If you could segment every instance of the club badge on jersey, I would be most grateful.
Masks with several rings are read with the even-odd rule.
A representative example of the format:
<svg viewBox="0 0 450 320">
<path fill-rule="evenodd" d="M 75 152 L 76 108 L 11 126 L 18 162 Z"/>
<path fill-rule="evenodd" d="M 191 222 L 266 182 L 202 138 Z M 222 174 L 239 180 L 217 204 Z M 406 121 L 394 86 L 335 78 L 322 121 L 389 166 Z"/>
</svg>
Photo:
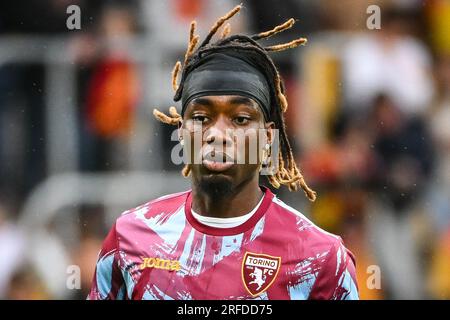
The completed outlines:
<svg viewBox="0 0 450 320">
<path fill-rule="evenodd" d="M 281 257 L 276 257 L 264 254 L 261 254 L 246 252 L 243 259 L 242 266 L 242 279 L 245 287 L 250 294 L 254 297 L 259 295 L 266 291 L 274 282 L 278 274 L 281 264 Z"/>
</svg>

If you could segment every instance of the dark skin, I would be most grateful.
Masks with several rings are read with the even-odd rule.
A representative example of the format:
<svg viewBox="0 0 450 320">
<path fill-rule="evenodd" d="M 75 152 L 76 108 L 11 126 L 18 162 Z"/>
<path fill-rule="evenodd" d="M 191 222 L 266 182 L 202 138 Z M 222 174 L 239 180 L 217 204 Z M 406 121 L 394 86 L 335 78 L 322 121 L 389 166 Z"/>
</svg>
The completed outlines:
<svg viewBox="0 0 450 320">
<path fill-rule="evenodd" d="M 261 200 L 263 193 L 259 187 L 259 174 L 261 159 L 257 156 L 257 163 L 249 163 L 249 153 L 251 134 L 251 130 L 266 129 L 265 133 L 267 141 L 272 141 L 274 122 L 265 122 L 263 113 L 257 103 L 251 99 L 240 96 L 205 96 L 195 99 L 189 103 L 186 109 L 181 126 L 183 133 L 183 139 L 190 139 L 190 146 L 194 144 L 194 131 L 202 130 L 202 146 L 201 150 L 194 151 L 193 157 L 205 157 L 205 153 L 222 149 L 228 155 L 226 145 L 234 150 L 234 161 L 240 157 L 245 158 L 245 163 L 233 163 L 217 168 L 204 162 L 191 164 L 192 194 L 192 209 L 199 214 L 210 217 L 227 218 L 241 216 L 252 210 Z M 228 130 L 244 129 L 245 133 L 245 145 L 238 144 Z M 264 146 L 258 141 L 258 149 Z"/>
</svg>

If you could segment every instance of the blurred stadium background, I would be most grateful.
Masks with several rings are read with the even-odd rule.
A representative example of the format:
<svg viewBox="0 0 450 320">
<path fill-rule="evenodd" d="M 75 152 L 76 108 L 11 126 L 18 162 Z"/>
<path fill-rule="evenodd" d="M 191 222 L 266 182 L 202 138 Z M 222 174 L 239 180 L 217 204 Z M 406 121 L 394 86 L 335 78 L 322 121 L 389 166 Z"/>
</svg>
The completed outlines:
<svg viewBox="0 0 450 320">
<path fill-rule="evenodd" d="M 170 152 L 176 142 L 170 141 L 171 129 L 152 119 L 153 107 L 167 108 L 172 102 L 170 72 L 175 61 L 183 56 L 187 41 L 189 22 L 196 17 L 202 36 L 216 19 L 238 3 L 231 0 L 132 0 L 125 1 L 50 0 L 0 1 L 0 299 L 85 299 L 89 289 L 97 254 L 103 239 L 115 218 L 123 211 L 163 194 L 187 189 L 189 184 L 179 173 L 181 168 L 171 163 Z M 302 193 L 293 194 L 279 189 L 278 195 L 327 230 L 339 234 L 357 257 L 357 270 L 361 299 L 450 299 L 450 0 L 398 0 L 382 1 L 350 0 L 243 0 L 244 10 L 231 23 L 232 31 L 249 33 L 267 30 L 291 17 L 299 19 L 294 28 L 282 36 L 287 40 L 300 35 L 310 39 L 306 47 L 272 55 L 285 78 L 290 106 L 287 117 L 289 133 L 294 142 L 297 157 L 306 177 L 319 193 L 318 202 L 308 203 Z M 66 26 L 67 8 L 71 3 L 81 7 L 81 30 L 68 31 Z M 366 9 L 371 3 L 381 6 L 381 30 L 368 30 Z M 81 268 L 81 290 L 69 290 L 66 284 L 70 264 Z M 381 273 L 381 289 L 370 289 L 366 284 L 372 265 L 379 266 Z"/>
</svg>

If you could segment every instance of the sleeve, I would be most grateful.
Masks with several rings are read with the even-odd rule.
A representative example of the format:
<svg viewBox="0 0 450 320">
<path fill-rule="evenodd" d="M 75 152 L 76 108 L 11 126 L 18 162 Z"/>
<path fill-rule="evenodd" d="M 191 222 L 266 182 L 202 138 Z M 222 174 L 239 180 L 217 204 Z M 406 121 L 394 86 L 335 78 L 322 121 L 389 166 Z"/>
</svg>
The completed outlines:
<svg viewBox="0 0 450 320">
<path fill-rule="evenodd" d="M 119 248 L 116 230 L 116 225 L 114 225 L 104 241 L 98 257 L 91 287 L 87 300 L 117 300 L 124 299 L 125 297 L 126 288 L 121 271 L 120 266 Z"/>
<path fill-rule="evenodd" d="M 341 240 L 334 244 L 327 255 L 322 267 L 319 272 L 309 295 L 309 299 L 322 300 L 359 300 L 358 286 L 356 281 L 355 260 L 354 256 L 343 244 Z"/>
</svg>

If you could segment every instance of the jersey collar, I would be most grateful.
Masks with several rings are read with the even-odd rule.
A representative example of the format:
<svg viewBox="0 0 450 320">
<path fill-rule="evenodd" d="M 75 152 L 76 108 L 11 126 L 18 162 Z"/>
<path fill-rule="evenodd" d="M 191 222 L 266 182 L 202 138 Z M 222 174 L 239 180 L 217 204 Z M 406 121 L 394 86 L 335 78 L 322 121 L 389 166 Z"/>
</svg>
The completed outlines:
<svg viewBox="0 0 450 320">
<path fill-rule="evenodd" d="M 238 226 L 230 228 L 218 228 L 205 225 L 201 223 L 193 217 L 191 210 L 192 202 L 192 191 L 188 191 L 185 203 L 185 211 L 186 217 L 189 223 L 198 231 L 205 234 L 216 236 L 225 236 L 234 235 L 238 234 L 243 233 L 255 226 L 257 222 L 261 219 L 266 212 L 272 202 L 274 195 L 269 189 L 263 186 L 260 187 L 264 193 L 262 202 L 257 210 L 249 220 Z"/>
</svg>

